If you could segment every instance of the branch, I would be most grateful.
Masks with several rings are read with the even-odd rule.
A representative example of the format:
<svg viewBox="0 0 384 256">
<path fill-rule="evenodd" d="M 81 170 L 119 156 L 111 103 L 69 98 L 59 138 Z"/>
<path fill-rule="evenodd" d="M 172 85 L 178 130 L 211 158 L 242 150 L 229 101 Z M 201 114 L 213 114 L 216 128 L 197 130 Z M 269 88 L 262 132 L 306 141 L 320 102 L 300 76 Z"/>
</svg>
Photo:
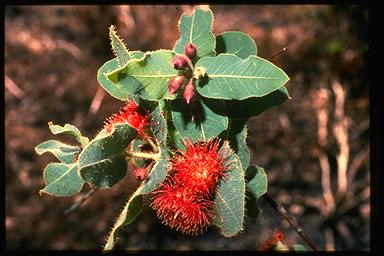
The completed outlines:
<svg viewBox="0 0 384 256">
<path fill-rule="evenodd" d="M 311 248 L 315 251 L 318 251 L 317 246 L 309 236 L 305 233 L 303 229 L 288 213 L 283 206 L 275 202 L 268 194 L 264 194 L 262 197 L 268 202 L 270 206 L 274 209 L 286 220 L 287 220 L 290 225 L 296 232 L 308 245 Z"/>
<path fill-rule="evenodd" d="M 93 193 L 97 191 L 97 188 L 92 188 L 92 189 L 88 191 L 88 192 L 81 196 L 81 198 L 75 203 L 70 207 L 64 211 L 64 215 L 68 215 L 70 213 L 75 210 L 89 198 Z"/>
</svg>

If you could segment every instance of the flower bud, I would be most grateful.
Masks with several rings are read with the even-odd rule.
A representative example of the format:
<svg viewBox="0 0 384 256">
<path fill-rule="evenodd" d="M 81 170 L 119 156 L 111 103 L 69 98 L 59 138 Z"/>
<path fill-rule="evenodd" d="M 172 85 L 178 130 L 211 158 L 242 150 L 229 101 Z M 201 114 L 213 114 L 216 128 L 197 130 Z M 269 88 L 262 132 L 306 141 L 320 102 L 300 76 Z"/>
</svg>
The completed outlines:
<svg viewBox="0 0 384 256">
<path fill-rule="evenodd" d="M 184 69 L 189 66 L 189 60 L 183 55 L 178 54 L 173 58 L 172 63 L 172 64 L 174 68 L 179 70 Z"/>
<path fill-rule="evenodd" d="M 184 91 L 183 96 L 185 100 L 187 103 L 188 105 L 194 96 L 195 94 L 195 87 L 193 82 L 193 78 L 191 78 L 189 82 L 185 88 Z"/>
<path fill-rule="evenodd" d="M 182 85 L 183 85 L 184 81 L 184 76 L 179 76 L 172 78 L 169 83 L 169 94 L 172 95 L 179 90 Z"/>
<path fill-rule="evenodd" d="M 137 180 L 142 181 L 146 179 L 148 175 L 147 170 L 147 168 L 139 168 L 134 170 L 135 176 Z"/>
<path fill-rule="evenodd" d="M 185 46 L 184 50 L 187 57 L 191 59 L 195 58 L 197 52 L 196 47 L 194 44 L 190 43 L 189 43 Z"/>
</svg>

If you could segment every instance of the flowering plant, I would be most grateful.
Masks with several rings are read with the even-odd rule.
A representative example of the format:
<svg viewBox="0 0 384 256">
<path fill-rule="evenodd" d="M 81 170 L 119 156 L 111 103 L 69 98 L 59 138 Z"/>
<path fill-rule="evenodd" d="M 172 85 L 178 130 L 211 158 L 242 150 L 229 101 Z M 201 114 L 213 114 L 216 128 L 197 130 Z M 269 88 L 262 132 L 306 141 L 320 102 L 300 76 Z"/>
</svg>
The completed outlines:
<svg viewBox="0 0 384 256">
<path fill-rule="evenodd" d="M 289 79 L 283 70 L 257 55 L 257 46 L 251 37 L 244 33 L 230 31 L 215 36 L 212 31 L 213 15 L 210 9 L 196 9 L 192 15 L 182 14 L 179 23 L 180 37 L 172 50 L 160 50 L 148 52 L 129 51 L 123 41 L 118 35 L 114 26 L 110 27 L 109 35 L 115 58 L 106 62 L 99 70 L 97 76 L 100 85 L 112 96 L 126 103 L 121 110 L 106 120 L 103 129 L 91 140 L 81 134 L 75 126 L 68 124 L 62 126 L 49 123 L 49 127 L 53 134 L 68 134 L 76 139 L 80 145 L 71 145 L 55 140 L 48 140 L 35 147 L 38 154 L 49 152 L 55 155 L 60 162 L 47 164 L 43 175 L 46 185 L 40 192 L 56 196 L 71 196 L 81 191 L 85 182 L 96 188 L 109 189 L 123 179 L 127 171 L 127 161 L 131 161 L 136 168 L 133 172 L 141 184 L 125 204 L 109 235 L 104 249 L 109 250 L 113 248 L 118 230 L 133 221 L 141 212 L 143 195 L 151 198 L 150 207 L 154 209 L 163 223 L 186 234 L 194 235 L 202 233 L 211 225 L 217 226 L 225 237 L 235 236 L 243 229 L 245 210 L 252 217 L 258 216 L 257 199 L 267 191 L 267 177 L 262 167 L 249 165 L 250 157 L 246 142 L 247 133 L 246 120 L 284 102 L 290 97 L 284 85 Z"/>
</svg>

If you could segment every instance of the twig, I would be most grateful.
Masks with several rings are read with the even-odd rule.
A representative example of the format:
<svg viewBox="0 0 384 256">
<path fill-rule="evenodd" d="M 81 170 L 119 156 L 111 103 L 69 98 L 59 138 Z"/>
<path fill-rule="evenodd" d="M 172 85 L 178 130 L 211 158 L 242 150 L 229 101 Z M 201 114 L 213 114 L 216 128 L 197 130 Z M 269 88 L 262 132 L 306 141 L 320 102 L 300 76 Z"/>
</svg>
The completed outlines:
<svg viewBox="0 0 384 256">
<path fill-rule="evenodd" d="M 95 115 L 98 111 L 103 100 L 105 95 L 105 91 L 100 87 L 98 87 L 97 91 L 91 104 L 89 109 L 89 113 L 93 115 Z"/>
<path fill-rule="evenodd" d="M 283 49 L 278 52 L 274 54 L 269 57 L 269 60 L 272 60 L 274 58 L 287 50 L 289 49 L 286 47 L 283 48 Z"/>
<path fill-rule="evenodd" d="M 361 135 L 365 130 L 369 129 L 370 126 L 370 122 L 369 118 L 359 124 L 354 130 L 350 132 L 350 141 L 353 141 Z"/>
<path fill-rule="evenodd" d="M 268 202 L 270 206 L 274 209 L 286 220 L 287 220 L 290 225 L 303 240 L 307 243 L 309 247 L 316 251 L 318 250 L 316 245 L 310 237 L 305 233 L 303 229 L 288 213 L 283 206 L 275 202 L 268 194 L 264 194 L 262 197 Z"/>
<path fill-rule="evenodd" d="M 348 182 L 347 173 L 349 158 L 349 152 L 348 129 L 348 124 L 347 119 L 344 114 L 345 93 L 340 83 L 336 81 L 332 84 L 332 88 L 335 96 L 335 110 L 334 115 L 335 119 L 335 123 L 333 127 L 333 132 L 339 148 L 339 154 L 337 155 L 338 171 L 338 190 L 335 198 L 342 198 L 345 194 L 348 188 Z"/>
<path fill-rule="evenodd" d="M 20 99 L 25 95 L 24 91 L 10 78 L 5 74 L 5 88 L 12 94 L 17 98 Z"/>
<path fill-rule="evenodd" d="M 327 227 L 324 231 L 325 240 L 326 244 L 326 251 L 334 251 L 335 249 L 334 239 L 334 235 L 332 229 L 328 228 Z"/>
<path fill-rule="evenodd" d="M 350 164 L 349 169 L 348 182 L 351 183 L 352 183 L 355 176 L 356 176 L 357 172 L 360 168 L 360 167 L 365 161 L 369 155 L 370 150 L 369 146 L 367 146 L 359 152 L 353 159 Z"/>
<path fill-rule="evenodd" d="M 89 198 L 93 193 L 97 191 L 97 188 L 93 188 L 86 193 L 87 194 L 82 195 L 80 199 L 69 208 L 64 211 L 64 215 L 68 215 L 70 213 L 75 210 Z"/>
<path fill-rule="evenodd" d="M 314 100 L 314 104 L 317 116 L 318 122 L 318 143 L 320 147 L 319 162 L 321 170 L 321 181 L 326 212 L 322 211 L 324 215 L 327 215 L 334 211 L 335 207 L 335 200 L 331 188 L 331 184 L 330 165 L 327 156 L 324 152 L 328 142 L 327 138 L 328 134 L 327 123 L 328 125 L 328 114 L 327 110 L 329 95 L 328 89 L 321 88 L 315 95 Z"/>
</svg>

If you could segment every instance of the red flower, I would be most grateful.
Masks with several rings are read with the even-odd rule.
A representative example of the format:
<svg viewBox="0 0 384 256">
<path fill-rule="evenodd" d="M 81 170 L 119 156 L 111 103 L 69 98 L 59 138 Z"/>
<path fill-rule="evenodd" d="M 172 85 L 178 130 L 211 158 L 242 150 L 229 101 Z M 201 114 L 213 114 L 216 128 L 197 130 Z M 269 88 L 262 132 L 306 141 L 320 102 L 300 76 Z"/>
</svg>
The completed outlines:
<svg viewBox="0 0 384 256">
<path fill-rule="evenodd" d="M 143 135 L 149 125 L 149 114 L 143 112 L 135 102 L 131 100 L 128 100 L 123 108 L 119 112 L 118 114 L 114 114 L 105 121 L 105 126 L 107 134 L 108 133 L 112 132 L 113 124 L 120 124 L 127 123 L 131 126 L 136 129 L 139 135 Z"/>
<path fill-rule="evenodd" d="M 211 140 L 207 142 L 200 142 L 193 144 L 189 141 L 184 142 L 186 149 L 184 150 L 180 150 L 178 154 L 171 160 L 175 179 L 182 184 L 182 186 L 194 191 L 198 191 L 206 195 L 211 195 L 217 187 L 218 179 L 224 176 L 224 172 L 228 169 L 227 159 L 228 155 L 224 148 L 219 149 L 220 140 Z"/>
<path fill-rule="evenodd" d="M 168 178 L 154 193 L 153 191 L 154 197 L 151 206 L 156 211 L 159 218 L 167 225 L 174 229 L 179 230 L 184 233 L 191 235 L 195 235 L 204 232 L 212 222 L 213 214 L 213 201 L 205 198 L 190 190 L 186 189 L 178 184 L 175 184 L 172 180 L 172 178 Z"/>
<path fill-rule="evenodd" d="M 220 140 L 211 140 L 207 142 L 199 142 L 194 144 L 189 141 L 184 142 L 186 149 L 178 152 L 171 160 L 172 166 L 172 170 L 166 179 L 153 194 L 151 206 L 156 211 L 159 218 L 167 225 L 186 234 L 198 234 L 203 232 L 212 222 L 214 211 L 213 195 L 216 189 L 219 178 L 224 176 L 224 172 L 228 169 L 228 155 L 226 149 L 219 149 Z"/>
</svg>

